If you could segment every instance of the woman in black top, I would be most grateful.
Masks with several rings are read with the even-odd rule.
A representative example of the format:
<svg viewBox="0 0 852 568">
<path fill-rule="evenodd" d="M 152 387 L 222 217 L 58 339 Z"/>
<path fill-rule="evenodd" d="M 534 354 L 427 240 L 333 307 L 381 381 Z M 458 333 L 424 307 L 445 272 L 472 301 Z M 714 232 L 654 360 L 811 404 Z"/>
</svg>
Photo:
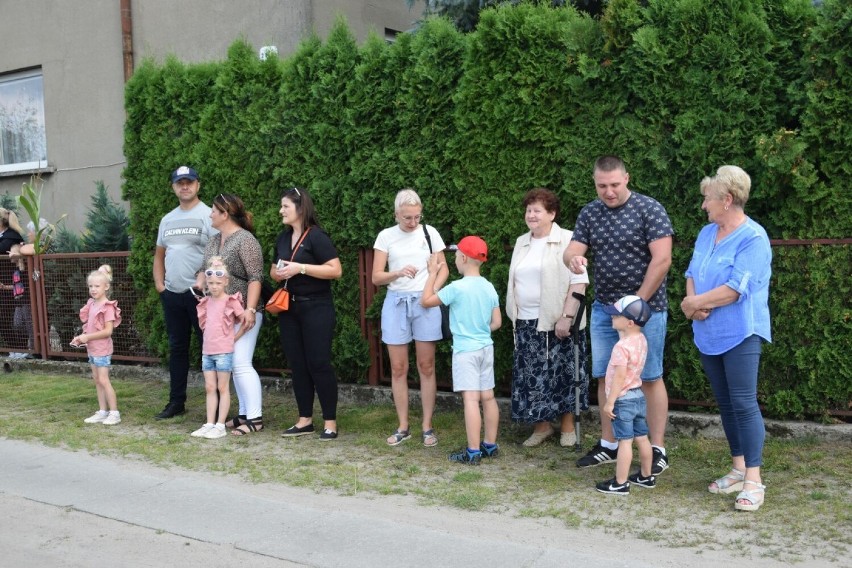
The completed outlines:
<svg viewBox="0 0 852 568">
<path fill-rule="evenodd" d="M 335 247 L 328 235 L 318 224 L 310 195 L 303 189 L 294 187 L 285 191 L 281 199 L 281 213 L 283 224 L 289 227 L 279 235 L 276 245 L 277 262 L 270 268 L 270 275 L 277 283 L 285 282 L 290 294 L 289 310 L 279 313 L 279 325 L 282 348 L 292 373 L 293 388 L 299 412 L 298 422 L 282 434 L 287 438 L 314 433 L 312 418 L 315 391 L 320 403 L 325 424 L 319 438 L 324 441 L 337 439 L 336 411 L 338 395 L 336 375 L 331 363 L 332 356 L 331 349 L 336 319 L 331 290 L 331 280 L 341 278 L 342 267 Z"/>
</svg>

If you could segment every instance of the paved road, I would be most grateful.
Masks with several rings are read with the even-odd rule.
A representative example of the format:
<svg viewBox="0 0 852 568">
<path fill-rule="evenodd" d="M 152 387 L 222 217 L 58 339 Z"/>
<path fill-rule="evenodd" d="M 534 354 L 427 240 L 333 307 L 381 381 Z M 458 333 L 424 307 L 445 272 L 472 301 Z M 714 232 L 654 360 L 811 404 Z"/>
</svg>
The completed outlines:
<svg viewBox="0 0 852 568">
<path fill-rule="evenodd" d="M 648 568 L 652 566 L 719 566 L 734 561 L 723 552 L 698 554 L 688 549 L 661 550 L 644 541 L 625 541 L 614 547 L 605 532 L 569 530 L 556 520 L 526 519 L 432 507 L 421 507 L 408 497 L 351 497 L 323 494 L 276 485 L 254 485 L 221 475 L 160 468 L 130 460 L 112 459 L 0 438 L 0 555 L 0 564 L 7 566 L 74 567 L 107 566 L 140 567 L 168 565 L 205 568 L 251 566 L 256 568 L 304 566 L 319 567 L 523 567 L 538 568 L 577 566 Z M 758 568 L 782 565 L 771 560 L 750 560 L 749 565 Z"/>
</svg>

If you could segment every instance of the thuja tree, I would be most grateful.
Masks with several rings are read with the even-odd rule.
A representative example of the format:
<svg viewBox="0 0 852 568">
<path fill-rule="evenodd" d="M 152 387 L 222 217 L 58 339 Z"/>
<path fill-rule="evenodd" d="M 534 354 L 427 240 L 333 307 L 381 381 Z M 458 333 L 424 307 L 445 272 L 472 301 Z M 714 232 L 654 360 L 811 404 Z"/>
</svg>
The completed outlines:
<svg viewBox="0 0 852 568">
<path fill-rule="evenodd" d="M 322 221 L 339 248 L 345 276 L 334 284 L 338 321 L 334 350 L 335 363 L 344 381 L 364 377 L 366 349 L 358 324 L 357 252 L 372 245 L 376 232 L 392 223 L 392 197 L 400 187 L 413 186 L 424 199 L 426 219 L 450 241 L 471 233 L 484 235 L 492 251 L 484 272 L 504 294 L 511 246 L 525 228 L 520 200 L 525 190 L 541 185 L 557 190 L 564 206 L 560 224 L 570 228 L 580 207 L 595 197 L 591 169 L 595 156 L 620 153 L 629 166 L 632 188 L 655 197 L 667 207 L 676 229 L 666 370 L 673 398 L 711 399 L 688 324 L 676 307 L 683 292 L 683 274 L 696 233 L 707 220 L 700 208 L 698 181 L 724 163 L 738 163 L 753 175 L 754 189 L 747 211 L 776 237 L 849 236 L 848 166 L 848 84 L 849 7 L 829 0 L 820 11 L 800 0 L 766 3 L 746 0 L 705 3 L 694 0 L 611 0 L 600 19 L 545 3 L 500 6 L 483 12 L 477 30 L 463 35 L 444 20 L 432 20 L 389 46 L 374 37 L 358 48 L 345 25 L 339 22 L 325 41 L 311 36 L 290 57 L 258 62 L 249 46 L 235 43 L 226 62 L 188 67 L 169 59 L 162 67 L 146 61 L 127 86 L 126 197 L 132 200 L 131 229 L 134 235 L 132 269 L 139 287 L 150 287 L 150 258 L 159 219 L 174 203 L 166 175 L 181 162 L 200 167 L 204 200 L 223 190 L 240 192 L 257 217 L 258 235 L 271 263 L 274 238 L 281 229 L 276 212 L 281 190 L 294 184 L 310 188 Z M 765 350 L 759 397 L 775 417 L 819 413 L 849 405 L 852 376 L 837 338 L 849 337 L 848 246 L 776 250 L 771 298 L 776 342 Z M 505 390 L 510 382 L 511 331 L 507 325 L 496 335 L 498 387 Z M 149 299 L 152 342 L 164 343 L 155 293 Z M 263 344 L 256 355 L 262 362 L 278 359 L 274 345 Z M 808 65 L 796 65 L 804 53 Z"/>
</svg>

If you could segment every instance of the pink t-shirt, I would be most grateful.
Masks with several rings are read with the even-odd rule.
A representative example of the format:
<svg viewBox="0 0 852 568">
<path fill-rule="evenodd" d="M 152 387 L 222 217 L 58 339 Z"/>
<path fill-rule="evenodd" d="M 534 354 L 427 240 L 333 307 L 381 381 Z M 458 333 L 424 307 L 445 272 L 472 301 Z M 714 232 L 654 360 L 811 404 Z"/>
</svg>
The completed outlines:
<svg viewBox="0 0 852 568">
<path fill-rule="evenodd" d="M 619 397 L 623 396 L 631 389 L 642 386 L 641 374 L 645 364 L 648 349 L 647 340 L 642 332 L 628 337 L 621 338 L 613 348 L 607 369 L 605 381 L 605 393 L 609 396 L 616 368 L 623 366 L 627 368 L 625 380 Z"/>
<path fill-rule="evenodd" d="M 121 322 L 120 310 L 115 300 L 107 300 L 97 305 L 91 297 L 80 311 L 80 318 L 83 323 L 83 334 L 89 334 L 101 331 L 106 328 L 106 322 L 113 321 L 113 329 L 119 326 Z M 89 340 L 86 345 L 88 354 L 92 356 L 100 356 L 113 355 L 113 341 L 111 336 L 106 338 Z"/>
<path fill-rule="evenodd" d="M 202 354 L 207 355 L 212 355 L 230 353 L 234 352 L 235 321 L 244 311 L 242 304 L 242 296 L 239 291 L 234 294 L 217 299 L 207 296 L 200 300 L 197 307 L 197 312 L 200 326 L 203 331 L 203 337 Z"/>
</svg>

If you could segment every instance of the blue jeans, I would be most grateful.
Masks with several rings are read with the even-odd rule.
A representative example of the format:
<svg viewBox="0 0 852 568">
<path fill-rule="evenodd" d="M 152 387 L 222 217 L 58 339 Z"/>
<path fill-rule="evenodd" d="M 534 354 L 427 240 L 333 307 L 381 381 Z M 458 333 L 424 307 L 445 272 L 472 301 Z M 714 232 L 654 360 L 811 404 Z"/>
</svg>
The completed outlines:
<svg viewBox="0 0 852 568">
<path fill-rule="evenodd" d="M 722 424 L 729 444 L 732 456 L 744 456 L 746 467 L 758 467 L 762 465 L 762 453 L 765 437 L 765 425 L 757 402 L 757 388 L 758 370 L 761 351 L 761 337 L 752 335 L 732 349 L 720 355 L 700 355 L 704 370 L 708 377 L 720 411 Z"/>
<path fill-rule="evenodd" d="M 592 378 L 599 378 L 605 377 L 612 349 L 619 340 L 618 332 L 612 328 L 612 317 L 603 311 L 604 304 L 596 300 L 592 304 L 590 324 L 592 364 Z M 661 379 L 663 374 L 663 357 L 665 345 L 667 318 L 667 311 L 660 312 L 652 311 L 650 319 L 642 329 L 648 343 L 648 351 L 645 365 L 640 378 L 647 383 Z"/>
<path fill-rule="evenodd" d="M 202 336 L 197 317 L 197 308 L 198 302 L 188 290 L 182 293 L 177 293 L 166 290 L 161 293 L 160 297 L 164 312 L 166 328 L 169 340 L 169 363 L 170 385 L 169 404 L 182 407 L 186 402 L 187 377 L 189 369 L 189 352 L 192 330 L 195 329 L 200 341 Z"/>
<path fill-rule="evenodd" d="M 648 435 L 648 428 L 646 420 L 646 401 L 641 388 L 630 389 L 626 394 L 616 399 L 613 411 L 616 417 L 612 422 L 614 436 L 616 440 L 627 440 Z"/>
</svg>

